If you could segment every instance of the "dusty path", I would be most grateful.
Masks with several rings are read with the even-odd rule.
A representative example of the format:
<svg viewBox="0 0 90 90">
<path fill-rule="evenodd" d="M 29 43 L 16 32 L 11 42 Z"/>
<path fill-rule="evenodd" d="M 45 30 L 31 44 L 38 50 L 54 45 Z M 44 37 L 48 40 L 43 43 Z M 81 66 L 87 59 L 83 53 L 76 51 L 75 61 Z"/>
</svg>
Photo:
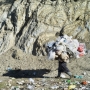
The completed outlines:
<svg viewBox="0 0 90 90">
<path fill-rule="evenodd" d="M 35 86 L 35 89 L 33 90 L 52 90 L 53 86 L 56 85 L 54 88 L 59 88 L 59 89 L 56 90 L 61 90 L 63 89 L 60 89 L 61 85 L 62 82 L 63 84 L 65 82 L 65 78 L 64 81 L 64 82 L 63 81 L 63 80 L 59 78 L 54 78 L 57 76 L 58 70 L 57 71 L 58 67 L 58 61 L 56 60 L 48 60 L 46 56 L 38 57 L 26 54 L 22 52 L 22 51 L 15 47 L 12 48 L 2 55 L 0 57 L 0 90 L 3 90 L 4 87 L 4 90 L 14 90 L 9 88 L 15 88 L 16 86 L 22 88 L 23 86 L 23 89 L 21 89 L 19 90 L 27 90 L 29 89 L 24 89 L 25 88 L 27 88 L 27 84 L 30 83 L 29 78 L 33 78 L 33 80 L 37 83 L 33 86 Z M 83 75 L 83 78 L 81 79 L 76 79 L 74 78 L 70 80 L 73 80 L 75 82 L 76 80 L 80 81 L 84 80 L 88 80 L 89 82 L 90 78 L 90 53 L 78 59 L 71 59 L 69 64 L 68 62 L 68 66 L 71 71 L 74 75 Z M 22 82 L 23 80 L 25 84 L 20 86 L 20 85 L 16 83 L 18 82 Z M 43 83 L 45 84 L 43 87 Z M 2 81 L 4 82 L 1 82 Z"/>
<path fill-rule="evenodd" d="M 35 75 L 35 77 L 41 77 L 45 76 L 49 77 L 53 77 L 57 76 L 58 62 L 57 60 L 48 60 L 46 56 L 39 57 L 26 54 L 22 52 L 22 51 L 15 47 L 14 47 L 2 55 L 0 57 L 0 77 L 3 77 L 4 74 L 4 77 L 9 77 L 7 76 L 15 77 L 19 76 L 17 77 L 21 78 L 20 77 L 24 78 L 29 77 L 27 78 L 32 77 Z M 69 64 L 68 62 L 68 66 L 72 73 L 75 75 L 78 74 L 76 75 L 81 75 L 85 72 L 88 74 L 84 77 L 89 79 L 90 71 L 90 55 L 88 54 L 84 56 L 78 59 L 71 59 Z M 18 72 L 20 70 L 21 72 L 17 74 L 19 75 L 17 75 L 14 73 Z M 10 72 L 10 74 L 6 71 L 10 71 L 8 70 L 12 70 L 12 72 Z M 13 75 L 13 72 L 14 74 L 14 75 Z M 24 74 L 26 75 L 23 75 Z"/>
</svg>

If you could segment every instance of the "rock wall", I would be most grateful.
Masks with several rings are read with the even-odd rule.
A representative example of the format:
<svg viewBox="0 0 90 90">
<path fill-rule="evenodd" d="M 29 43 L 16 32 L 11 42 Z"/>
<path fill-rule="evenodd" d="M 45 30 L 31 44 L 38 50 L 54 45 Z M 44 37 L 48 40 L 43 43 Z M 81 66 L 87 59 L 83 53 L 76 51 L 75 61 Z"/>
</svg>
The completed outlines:
<svg viewBox="0 0 90 90">
<path fill-rule="evenodd" d="M 1 54 L 5 52 L 13 46 L 17 46 L 18 47 L 25 52 L 28 53 L 36 55 L 45 55 L 45 52 L 42 51 L 45 43 L 47 41 L 51 38 L 54 38 L 56 33 L 59 32 L 64 26 L 64 30 L 65 34 L 72 35 L 73 37 L 74 38 L 81 39 L 89 42 L 90 40 L 89 35 L 90 37 L 90 0 L 0 0 L 0 54 Z"/>
</svg>

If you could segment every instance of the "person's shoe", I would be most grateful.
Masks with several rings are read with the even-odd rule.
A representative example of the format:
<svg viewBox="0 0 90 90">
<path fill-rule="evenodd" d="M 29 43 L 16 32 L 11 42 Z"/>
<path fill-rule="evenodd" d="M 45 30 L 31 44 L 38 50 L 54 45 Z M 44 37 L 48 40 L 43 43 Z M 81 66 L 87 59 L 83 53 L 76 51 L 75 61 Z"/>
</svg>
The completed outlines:
<svg viewBox="0 0 90 90">
<path fill-rule="evenodd" d="M 60 76 L 60 78 L 67 78 L 65 74 L 66 73 L 61 73 Z"/>
</svg>

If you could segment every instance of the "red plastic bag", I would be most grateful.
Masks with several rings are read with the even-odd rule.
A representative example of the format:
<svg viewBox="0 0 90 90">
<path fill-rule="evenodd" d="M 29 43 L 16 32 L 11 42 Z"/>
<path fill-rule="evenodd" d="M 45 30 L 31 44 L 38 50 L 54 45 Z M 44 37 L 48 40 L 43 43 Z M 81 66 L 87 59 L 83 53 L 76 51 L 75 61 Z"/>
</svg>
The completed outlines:
<svg viewBox="0 0 90 90">
<path fill-rule="evenodd" d="M 85 43 L 79 43 L 79 47 L 78 47 L 77 51 L 82 52 L 86 49 Z"/>
<path fill-rule="evenodd" d="M 80 52 L 84 52 L 83 51 L 84 48 L 81 46 L 79 46 L 77 50 Z"/>
</svg>

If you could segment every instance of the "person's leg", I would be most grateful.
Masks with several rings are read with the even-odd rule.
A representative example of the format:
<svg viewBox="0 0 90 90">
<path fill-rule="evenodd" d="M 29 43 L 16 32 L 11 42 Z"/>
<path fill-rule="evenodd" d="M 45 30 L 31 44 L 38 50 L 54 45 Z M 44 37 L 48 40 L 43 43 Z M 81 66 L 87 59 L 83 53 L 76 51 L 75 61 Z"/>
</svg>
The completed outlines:
<svg viewBox="0 0 90 90">
<path fill-rule="evenodd" d="M 59 62 L 58 65 L 59 63 L 58 68 L 58 73 L 57 77 L 60 77 L 61 72 L 63 72 L 60 60 Z"/>
<path fill-rule="evenodd" d="M 61 63 L 61 64 L 60 68 L 61 66 L 61 71 L 64 72 L 70 76 L 72 76 L 72 74 L 68 68 L 67 69 L 67 64 L 68 63 L 65 62 Z"/>
<path fill-rule="evenodd" d="M 60 68 L 61 66 L 62 71 L 66 73 L 71 71 L 67 68 L 67 66 L 66 62 L 62 62 Z"/>
<path fill-rule="evenodd" d="M 67 67 L 67 63 L 65 62 L 61 62 L 59 61 L 58 74 L 57 78 L 58 77 L 60 77 L 60 75 L 63 71 L 64 72 L 70 76 L 71 77 L 72 77 L 72 73 L 70 71 Z"/>
</svg>

